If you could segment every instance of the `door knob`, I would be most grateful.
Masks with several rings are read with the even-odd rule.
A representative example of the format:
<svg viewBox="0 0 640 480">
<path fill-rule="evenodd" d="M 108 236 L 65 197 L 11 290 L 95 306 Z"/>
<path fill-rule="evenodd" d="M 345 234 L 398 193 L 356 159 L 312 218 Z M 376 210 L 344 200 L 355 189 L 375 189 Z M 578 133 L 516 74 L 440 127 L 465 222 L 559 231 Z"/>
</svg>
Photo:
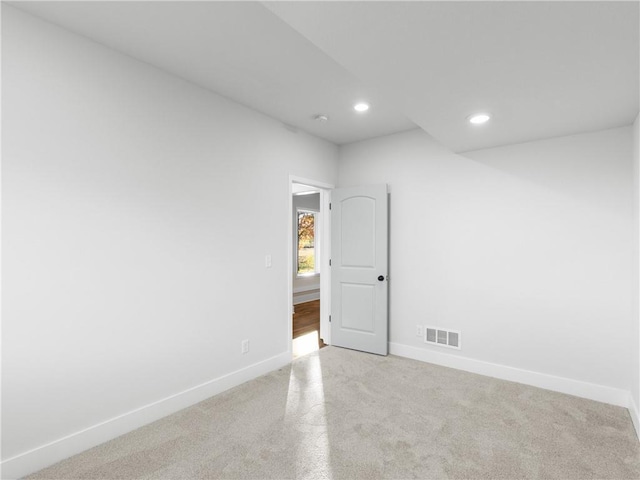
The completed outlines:
<svg viewBox="0 0 640 480">
<path fill-rule="evenodd" d="M 381 275 L 377 277 L 378 281 L 384 281 L 384 276 Z"/>
</svg>

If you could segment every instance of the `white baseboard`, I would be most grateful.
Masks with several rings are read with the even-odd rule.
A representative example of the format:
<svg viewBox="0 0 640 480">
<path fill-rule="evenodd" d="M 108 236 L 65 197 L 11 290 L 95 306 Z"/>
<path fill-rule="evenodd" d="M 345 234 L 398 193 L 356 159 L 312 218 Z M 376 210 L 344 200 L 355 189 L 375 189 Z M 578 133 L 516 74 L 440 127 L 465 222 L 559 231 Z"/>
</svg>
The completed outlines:
<svg viewBox="0 0 640 480">
<path fill-rule="evenodd" d="M 634 426 L 636 434 L 640 442 L 640 413 L 637 406 L 634 401 L 630 393 L 629 392 L 628 406 L 628 410 L 631 417 L 632 422 Z"/>
<path fill-rule="evenodd" d="M 37 471 L 69 457 L 155 421 L 257 377 L 287 365 L 291 360 L 291 352 L 286 352 L 175 394 L 116 417 L 11 458 L 4 460 L 0 465 L 0 477 L 4 480 L 16 479 Z"/>
<path fill-rule="evenodd" d="M 293 305 L 296 305 L 320 299 L 320 284 L 305 285 L 301 287 L 293 288 Z"/>
<path fill-rule="evenodd" d="M 390 353 L 396 355 L 443 366 L 532 386 L 624 407 L 629 409 L 629 392 L 625 390 L 537 372 L 476 360 L 466 357 L 394 343 L 389 343 Z"/>
<path fill-rule="evenodd" d="M 293 290 L 293 295 L 317 290 L 319 291 L 321 287 L 320 288 L 320 283 L 314 283 L 314 284 L 302 286 L 303 287 L 294 287 Z"/>
<path fill-rule="evenodd" d="M 318 289 L 317 291 L 313 291 L 309 293 L 303 294 L 294 294 L 293 299 L 293 304 L 295 305 L 321 299 L 320 298 L 320 290 Z"/>
</svg>

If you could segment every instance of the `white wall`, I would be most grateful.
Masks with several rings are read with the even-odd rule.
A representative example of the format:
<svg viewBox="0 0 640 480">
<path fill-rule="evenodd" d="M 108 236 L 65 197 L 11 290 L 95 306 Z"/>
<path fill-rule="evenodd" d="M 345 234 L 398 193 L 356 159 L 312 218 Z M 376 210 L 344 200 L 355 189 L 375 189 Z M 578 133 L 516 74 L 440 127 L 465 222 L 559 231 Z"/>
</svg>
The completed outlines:
<svg viewBox="0 0 640 480">
<path fill-rule="evenodd" d="M 640 436 L 640 318 L 640 114 L 636 119 L 633 125 L 633 180 L 634 184 L 633 217 L 634 223 L 633 252 L 634 256 L 633 261 L 633 315 L 632 328 L 630 337 L 632 342 L 631 355 L 631 396 L 632 404 L 630 408 L 636 429 L 636 433 Z"/>
<path fill-rule="evenodd" d="M 391 351 L 433 361 L 619 403 L 627 403 L 630 377 L 631 282 L 632 232 L 631 131 L 629 127 L 454 155 L 423 132 L 416 130 L 344 146 L 340 150 L 339 185 L 390 183 L 390 331 Z M 416 324 L 430 324 L 463 331 L 461 352 L 425 345 L 416 334 Z"/>
<path fill-rule="evenodd" d="M 297 259 L 297 208 L 320 212 L 320 193 L 314 194 L 300 195 L 293 195 L 292 201 L 293 240 L 293 303 L 296 304 L 319 299 L 320 295 L 319 291 L 320 287 L 320 274 L 309 276 L 298 276 L 296 271 Z"/>
<path fill-rule="evenodd" d="M 3 5 L 2 41 L 3 105 L 3 194 L 2 455 L 5 460 L 185 390 L 273 358 L 288 360 L 287 244 L 289 211 L 289 174 L 335 184 L 337 169 L 337 147 L 303 133 L 293 133 L 276 121 L 163 72 Z M 4 478 L 43 466 L 35 453 L 5 464 L 16 465 Z M 251 353 L 240 355 L 240 342 L 249 337 Z M 73 452 L 61 447 L 47 462 Z M 273 256 L 273 268 L 265 269 L 264 254 Z M 252 291 L 252 302 L 245 302 L 244 292 Z"/>
</svg>

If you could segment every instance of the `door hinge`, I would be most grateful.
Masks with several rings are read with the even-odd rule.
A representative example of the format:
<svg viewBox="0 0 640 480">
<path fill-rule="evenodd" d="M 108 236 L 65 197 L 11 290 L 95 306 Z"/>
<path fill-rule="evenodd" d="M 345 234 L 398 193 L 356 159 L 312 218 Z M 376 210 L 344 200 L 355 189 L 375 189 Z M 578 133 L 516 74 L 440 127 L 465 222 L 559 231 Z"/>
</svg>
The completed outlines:
<svg viewBox="0 0 640 480">
<path fill-rule="evenodd" d="M 332 206 L 331 202 L 329 205 L 329 209 L 331 210 Z"/>
<path fill-rule="evenodd" d="M 331 322 L 331 315 L 329 315 L 329 322 Z"/>
<path fill-rule="evenodd" d="M 331 258 L 329 261 L 329 266 L 333 265 L 332 264 Z"/>
</svg>

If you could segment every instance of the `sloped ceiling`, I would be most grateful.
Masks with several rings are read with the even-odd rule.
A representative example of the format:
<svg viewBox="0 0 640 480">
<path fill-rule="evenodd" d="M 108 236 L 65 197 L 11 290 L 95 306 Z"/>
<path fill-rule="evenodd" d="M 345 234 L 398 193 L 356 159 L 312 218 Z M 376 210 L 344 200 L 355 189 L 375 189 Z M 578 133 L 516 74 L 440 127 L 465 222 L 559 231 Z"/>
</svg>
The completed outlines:
<svg viewBox="0 0 640 480">
<path fill-rule="evenodd" d="M 457 152 L 631 124 L 639 111 L 639 2 L 267 2 L 266 6 L 357 77 L 370 81 L 409 118 L 441 142 Z M 482 126 L 472 126 L 464 119 L 476 112 L 489 112 L 493 120 Z"/>
<path fill-rule="evenodd" d="M 13 6 L 178 76 L 277 119 L 284 123 L 338 144 L 348 143 L 417 127 L 405 115 L 379 95 L 374 87 L 359 80 L 258 2 L 154 1 L 130 2 L 125 1 L 103 2 L 84 1 L 72 2 L 40 2 L 13 2 Z M 351 107 L 357 99 L 369 99 L 376 104 L 375 115 L 358 115 Z M 313 119 L 318 113 L 330 117 L 328 122 L 320 122 Z"/>
<path fill-rule="evenodd" d="M 143 2 L 17 2 L 12 5 L 207 88 L 296 127 L 341 145 L 419 126 L 452 150 L 458 152 L 631 124 L 639 110 L 639 2 Z M 478 111 L 490 112 L 493 120 L 482 126 L 471 126 L 465 118 Z M 372 104 L 368 114 L 356 114 L 351 106 L 362 99 Z M 317 113 L 329 116 L 328 123 L 312 120 Z"/>
</svg>

